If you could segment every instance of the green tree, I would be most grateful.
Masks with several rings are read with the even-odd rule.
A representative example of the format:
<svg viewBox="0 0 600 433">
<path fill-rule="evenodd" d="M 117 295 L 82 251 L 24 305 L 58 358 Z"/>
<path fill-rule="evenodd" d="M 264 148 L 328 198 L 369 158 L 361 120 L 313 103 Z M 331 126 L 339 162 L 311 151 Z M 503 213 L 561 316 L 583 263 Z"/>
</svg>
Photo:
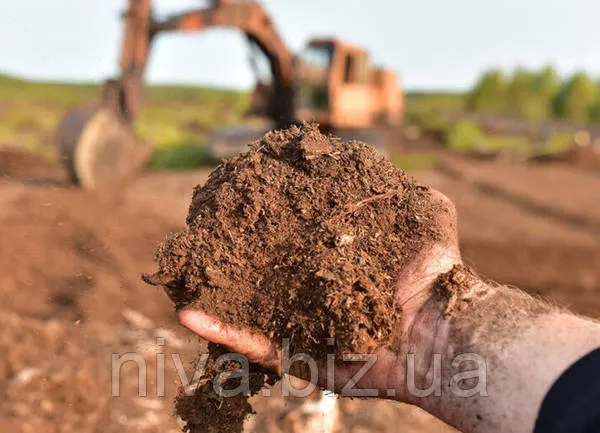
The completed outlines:
<svg viewBox="0 0 600 433">
<path fill-rule="evenodd" d="M 536 93 L 534 84 L 536 77 L 534 73 L 518 68 L 512 76 L 507 86 L 506 95 L 506 113 L 512 116 L 529 119 L 539 119 L 545 116 L 540 106 L 540 102 Z"/>
<path fill-rule="evenodd" d="M 554 104 L 555 114 L 559 117 L 571 121 L 581 123 L 585 123 L 589 121 L 598 94 L 598 90 L 596 85 L 588 75 L 583 73 L 576 74 L 564 84 L 555 99 Z"/>
<path fill-rule="evenodd" d="M 550 97 L 554 97 L 559 90 L 561 85 L 561 81 L 560 78 L 556 72 L 551 66 L 547 66 L 539 73 L 535 77 L 533 83 L 534 91 L 538 94 Z"/>
<path fill-rule="evenodd" d="M 533 83 L 533 90 L 536 95 L 537 109 L 539 111 L 541 118 L 550 118 L 553 114 L 553 103 L 555 98 L 561 87 L 561 82 L 560 78 L 556 72 L 551 66 L 547 66 L 539 73 L 535 77 Z"/>
<path fill-rule="evenodd" d="M 590 119 L 594 122 L 600 122 L 600 82 L 596 82 L 596 86 L 597 90 L 596 95 L 596 100 L 591 109 L 590 114 Z"/>
<path fill-rule="evenodd" d="M 505 110 L 506 102 L 505 94 L 506 90 L 506 81 L 503 73 L 499 70 L 491 70 L 483 74 L 483 75 L 469 94 L 467 98 L 467 108 L 472 111 L 494 113 L 501 113 Z"/>
</svg>

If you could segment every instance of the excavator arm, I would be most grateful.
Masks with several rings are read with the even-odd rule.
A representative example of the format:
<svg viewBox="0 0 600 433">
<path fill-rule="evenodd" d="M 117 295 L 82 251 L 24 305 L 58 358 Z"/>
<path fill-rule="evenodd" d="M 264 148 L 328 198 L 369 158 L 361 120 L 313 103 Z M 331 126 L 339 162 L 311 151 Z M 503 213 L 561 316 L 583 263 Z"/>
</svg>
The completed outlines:
<svg viewBox="0 0 600 433">
<path fill-rule="evenodd" d="M 101 106 L 94 110 L 77 109 L 66 114 L 61 121 L 57 130 L 56 141 L 63 162 L 72 181 L 90 189 L 113 188 L 131 176 L 143 163 L 150 150 L 140 150 L 133 128 L 133 123 L 139 114 L 143 101 L 144 78 L 153 39 L 161 33 L 178 31 L 195 32 L 214 27 L 229 27 L 238 29 L 262 50 L 270 62 L 273 79 L 271 86 L 258 85 L 253 111 L 269 116 L 278 127 L 285 127 L 294 121 L 293 55 L 279 36 L 271 20 L 262 7 L 254 1 L 214 0 L 209 8 L 189 11 L 163 20 L 156 20 L 152 14 L 151 0 L 129 0 L 129 7 L 124 15 L 125 28 L 120 60 L 120 74 L 118 78 L 106 81 L 103 89 Z"/>
<path fill-rule="evenodd" d="M 152 14 L 150 0 L 130 0 L 126 18 L 125 34 L 120 62 L 121 76 L 118 81 L 122 89 L 119 101 L 104 101 L 123 105 L 122 109 L 126 116 L 135 117 L 139 111 L 143 86 L 143 79 L 153 38 L 161 33 L 168 32 L 196 32 L 215 27 L 226 27 L 238 29 L 260 48 L 269 61 L 273 78 L 273 83 L 265 113 L 281 126 L 285 126 L 293 121 L 293 55 L 280 37 L 270 18 L 260 4 L 250 1 L 216 0 L 210 8 L 189 11 L 160 21 L 155 20 Z"/>
</svg>

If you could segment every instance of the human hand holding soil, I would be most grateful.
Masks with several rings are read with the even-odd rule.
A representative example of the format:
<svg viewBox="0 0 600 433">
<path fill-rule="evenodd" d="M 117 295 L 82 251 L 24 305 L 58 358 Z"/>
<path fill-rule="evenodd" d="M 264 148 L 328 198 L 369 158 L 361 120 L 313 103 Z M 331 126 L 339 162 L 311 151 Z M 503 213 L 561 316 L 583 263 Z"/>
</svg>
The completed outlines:
<svg viewBox="0 0 600 433">
<path fill-rule="evenodd" d="M 552 383 L 576 360 L 600 345 L 600 328 L 597 323 L 560 311 L 515 289 L 500 286 L 483 280 L 461 263 L 456 230 L 456 214 L 453 204 L 440 193 L 434 192 L 434 196 L 446 210 L 440 223 L 446 230 L 442 239 L 424 248 L 399 273 L 396 299 L 402 310 L 402 320 L 396 330 L 393 347 L 381 347 L 375 351 L 376 362 L 353 387 L 375 391 L 371 396 L 391 399 L 417 405 L 464 432 L 528 432 L 533 430 L 541 404 Z M 249 329 L 226 325 L 215 317 L 196 308 L 178 310 L 179 323 L 204 339 L 220 344 L 282 375 L 282 348 L 278 342 Z M 427 389 L 434 381 L 435 372 L 431 368 L 435 353 L 444 357 L 443 380 L 465 371 L 474 371 L 473 365 L 451 366 L 451 361 L 466 353 L 475 355 L 485 362 L 484 376 L 473 374 L 468 377 L 479 379 L 460 388 L 464 393 L 455 393 L 448 384 L 442 386 L 442 394 L 429 393 L 416 395 L 408 386 L 407 354 L 414 354 L 414 374 L 410 380 L 417 390 Z M 336 366 L 333 391 L 344 394 L 342 388 L 350 382 L 362 364 L 341 363 Z M 320 365 L 318 384 L 324 388 L 328 387 L 326 366 Z M 482 388 L 482 376 L 486 382 Z"/>
<path fill-rule="evenodd" d="M 333 383 L 326 380 L 330 368 L 322 369 L 317 382 L 341 392 L 364 363 L 341 362 L 343 354 L 377 354 L 376 362 L 354 387 L 375 390 L 373 395 L 415 404 L 465 432 L 532 431 L 541 402 L 554 380 L 574 361 L 600 344 L 599 325 L 554 309 L 514 289 L 505 288 L 482 280 L 460 262 L 454 206 L 443 195 L 413 181 L 369 146 L 358 142 L 346 143 L 321 135 L 313 124 L 272 133 L 252 145 L 252 150 L 217 167 L 205 185 L 195 189 L 185 230 L 169 237 L 157 251 L 158 272 L 144 279 L 151 284 L 163 286 L 176 307 L 182 324 L 216 345 L 208 347 L 213 358 L 223 353 L 223 345 L 278 373 L 282 374 L 281 342 L 288 338 L 291 354 L 308 353 L 322 368 L 331 353 L 337 361 Z M 192 433 L 241 431 L 244 417 L 252 410 L 245 399 L 223 399 L 213 394 L 210 377 L 205 380 L 192 399 L 176 407 Z M 262 382 L 254 380 L 252 391 L 257 392 Z M 211 373 L 220 373 L 213 362 Z M 291 371 L 307 377 L 306 371 Z"/>
<path fill-rule="evenodd" d="M 419 355 L 419 375 L 427 367 L 436 344 L 446 344 L 445 336 L 436 334 L 440 330 L 431 325 L 443 316 L 445 307 L 441 301 L 436 299 L 434 287 L 439 277 L 449 272 L 456 266 L 461 264 L 456 228 L 456 215 L 454 205 L 443 194 L 432 190 L 432 200 L 437 202 L 436 207 L 440 209 L 436 225 L 444 229 L 443 235 L 433 243 L 426 245 L 416 253 L 413 260 L 398 271 L 397 286 L 395 298 L 402 311 L 402 319 L 395 330 L 391 347 L 376 348 L 377 362 L 358 383 L 357 387 L 377 390 L 377 397 L 393 397 L 402 401 L 409 401 L 405 384 L 406 355 L 409 351 Z M 179 310 L 178 315 L 180 323 L 202 338 L 227 347 L 234 352 L 242 354 L 252 362 L 260 364 L 282 376 L 282 347 L 280 342 L 246 328 L 229 326 L 213 315 L 193 307 Z M 340 392 L 362 365 L 349 365 L 335 369 L 335 391 Z M 324 365 L 319 375 L 319 385 L 326 387 L 326 373 Z M 397 312 L 390 309 L 389 314 L 393 316 Z M 321 354 L 315 354 L 316 359 L 320 359 Z"/>
</svg>

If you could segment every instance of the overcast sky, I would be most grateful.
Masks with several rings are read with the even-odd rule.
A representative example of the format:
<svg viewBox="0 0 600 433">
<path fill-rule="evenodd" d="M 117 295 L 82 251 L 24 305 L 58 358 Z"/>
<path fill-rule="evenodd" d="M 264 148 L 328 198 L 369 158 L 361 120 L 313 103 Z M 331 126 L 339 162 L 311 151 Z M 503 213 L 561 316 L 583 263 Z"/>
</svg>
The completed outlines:
<svg viewBox="0 0 600 433">
<path fill-rule="evenodd" d="M 368 48 L 376 62 L 391 67 L 400 73 L 405 87 L 415 89 L 465 89 L 483 69 L 494 65 L 509 69 L 517 66 L 534 67 L 552 64 L 564 75 L 581 68 L 600 76 L 600 0 L 262 0 L 287 43 L 297 52 L 310 37 L 334 35 Z M 116 73 L 121 31 L 118 13 L 126 7 L 126 0 L 0 0 L 0 71 L 36 79 L 69 80 L 99 80 Z M 245 39 L 235 30 L 218 29 L 192 35 L 162 35 L 154 46 L 147 76 L 153 82 L 212 84 L 230 87 L 250 87 L 254 80 L 247 59 L 248 51 Z M 163 14 L 206 4 L 201 0 L 158 0 L 154 2 L 157 13 Z"/>
</svg>

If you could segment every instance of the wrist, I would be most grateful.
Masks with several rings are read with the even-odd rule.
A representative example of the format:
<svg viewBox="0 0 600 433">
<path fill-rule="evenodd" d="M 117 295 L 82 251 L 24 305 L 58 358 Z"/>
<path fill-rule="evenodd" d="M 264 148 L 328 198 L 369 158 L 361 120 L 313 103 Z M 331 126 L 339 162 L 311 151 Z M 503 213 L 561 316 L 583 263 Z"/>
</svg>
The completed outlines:
<svg viewBox="0 0 600 433">
<path fill-rule="evenodd" d="M 403 392 L 399 393 L 401 400 L 424 407 L 436 401 L 443 381 L 447 378 L 453 355 L 457 356 L 461 350 L 460 342 L 467 340 L 466 336 L 458 336 L 456 322 L 461 315 L 468 315 L 470 307 L 494 293 L 494 288 L 487 285 L 467 266 L 455 263 L 449 270 L 430 279 L 426 290 L 420 291 L 425 295 L 416 308 L 414 304 L 408 309 L 403 307 L 403 319 L 400 343 L 397 348 L 399 370 L 402 371 L 401 386 Z"/>
<path fill-rule="evenodd" d="M 519 290 L 501 286 L 482 280 L 468 270 L 465 277 L 456 266 L 452 271 L 440 276 L 432 287 L 432 295 L 423 308 L 424 315 L 416 314 L 414 327 L 420 328 L 424 324 L 431 323 L 431 319 L 424 321 L 425 313 L 437 314 L 436 331 L 431 338 L 421 338 L 426 332 L 412 332 L 406 341 L 424 355 L 421 369 L 417 370 L 416 381 L 421 380 L 420 390 L 431 385 L 437 374 L 440 378 L 440 392 L 422 397 L 408 392 L 403 400 L 417 405 L 464 432 L 532 431 L 541 403 L 552 384 L 572 363 L 600 345 L 600 326 L 595 322 L 575 316 L 535 299 Z M 434 356 L 439 356 L 441 367 L 435 372 L 433 368 Z"/>
</svg>

